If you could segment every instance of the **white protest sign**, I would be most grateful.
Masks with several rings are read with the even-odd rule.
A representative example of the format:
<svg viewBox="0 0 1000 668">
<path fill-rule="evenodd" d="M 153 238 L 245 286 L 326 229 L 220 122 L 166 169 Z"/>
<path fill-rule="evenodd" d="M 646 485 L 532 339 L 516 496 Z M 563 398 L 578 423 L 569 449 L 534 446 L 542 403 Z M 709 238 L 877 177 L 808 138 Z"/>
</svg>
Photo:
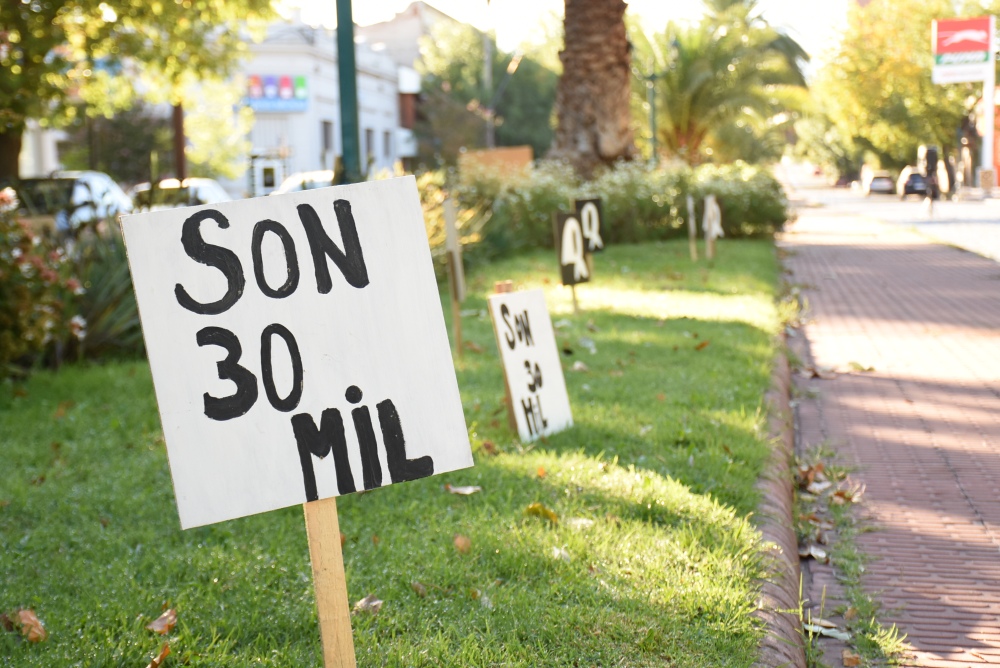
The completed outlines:
<svg viewBox="0 0 1000 668">
<path fill-rule="evenodd" d="M 519 435 L 523 441 L 532 441 L 542 436 L 558 432 L 572 425 L 572 415 L 553 329 L 542 290 L 495 294 L 489 297 L 489 306 L 497 342 L 503 365 Z"/>
<path fill-rule="evenodd" d="M 556 218 L 556 241 L 559 258 L 561 279 L 563 285 L 570 286 L 590 281 L 590 271 L 586 261 L 586 246 L 580 221 L 575 214 L 557 213 Z"/>
<path fill-rule="evenodd" d="M 403 178 L 123 217 L 122 224 L 154 382 L 182 526 L 188 528 L 471 466 L 473 461 L 414 177 Z"/>
<path fill-rule="evenodd" d="M 587 253 L 599 252 L 604 250 L 604 242 L 601 235 L 601 229 L 603 221 L 601 198 L 584 200 L 576 200 L 574 207 L 581 225 L 581 231 L 586 244 Z"/>
</svg>

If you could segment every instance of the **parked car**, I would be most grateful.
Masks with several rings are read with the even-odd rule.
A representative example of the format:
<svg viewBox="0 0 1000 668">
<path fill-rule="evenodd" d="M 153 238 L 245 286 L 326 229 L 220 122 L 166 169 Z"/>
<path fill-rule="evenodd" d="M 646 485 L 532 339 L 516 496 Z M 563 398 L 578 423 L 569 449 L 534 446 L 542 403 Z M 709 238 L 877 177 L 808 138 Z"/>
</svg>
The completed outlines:
<svg viewBox="0 0 1000 668">
<path fill-rule="evenodd" d="M 76 236 L 84 227 L 96 228 L 100 223 L 115 220 L 119 215 L 133 212 L 133 202 L 115 181 L 105 173 L 94 171 L 57 171 L 51 177 L 22 179 L 14 186 L 18 201 L 18 216 L 26 220 L 37 231 L 44 234 L 57 234 L 61 236 Z"/>
<path fill-rule="evenodd" d="M 913 195 L 926 196 L 928 184 L 924 176 L 915 170 L 908 173 L 901 174 L 900 178 L 897 184 L 897 191 L 901 199 L 905 199 L 906 195 Z"/>
<path fill-rule="evenodd" d="M 888 172 L 877 172 L 865 183 L 864 190 L 864 194 L 868 196 L 874 193 L 887 194 L 896 194 L 896 186 Z"/>
<path fill-rule="evenodd" d="M 130 192 L 137 210 L 158 210 L 170 208 L 212 204 L 229 201 L 233 199 L 217 180 L 207 178 L 191 177 L 181 181 L 175 178 L 161 179 L 155 188 L 148 182 L 140 183 L 133 187 Z"/>
<path fill-rule="evenodd" d="M 278 188 L 270 193 L 272 195 L 284 194 L 290 192 L 302 191 L 331 186 L 335 184 L 335 174 L 333 170 L 317 170 L 319 171 L 302 172 L 296 173 L 291 175 L 284 180 Z"/>
</svg>

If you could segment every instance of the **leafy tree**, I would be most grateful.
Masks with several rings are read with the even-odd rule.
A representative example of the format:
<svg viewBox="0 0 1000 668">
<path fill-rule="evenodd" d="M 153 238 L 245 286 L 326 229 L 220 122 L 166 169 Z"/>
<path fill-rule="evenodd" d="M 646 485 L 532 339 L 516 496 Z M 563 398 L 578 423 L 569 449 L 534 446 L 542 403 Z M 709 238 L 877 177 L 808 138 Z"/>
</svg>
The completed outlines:
<svg viewBox="0 0 1000 668">
<path fill-rule="evenodd" d="M 551 119 L 557 75 L 524 53 L 507 54 L 492 45 L 492 90 L 486 90 L 484 79 L 484 53 L 483 34 L 468 25 L 441 22 L 432 29 L 431 35 L 421 43 L 421 56 L 424 84 L 421 116 L 417 130 L 421 159 L 426 164 L 454 161 L 461 147 L 480 147 L 484 146 L 487 111 L 491 103 L 495 103 L 496 141 L 501 146 L 531 145 L 537 156 L 548 150 L 553 134 Z"/>
<path fill-rule="evenodd" d="M 937 144 L 947 152 L 955 147 L 956 133 L 971 110 L 972 103 L 982 96 L 979 84 L 936 85 L 931 82 L 932 61 L 930 37 L 931 20 L 956 16 L 956 4 L 949 0 L 926 0 L 916 3 L 893 0 L 872 0 L 864 6 L 852 5 L 848 13 L 848 26 L 841 43 L 828 63 L 819 72 L 813 89 L 817 94 L 817 106 L 823 109 L 839 136 L 872 154 L 884 168 L 897 168 L 914 162 L 920 144 Z M 980 2 L 967 2 L 958 7 L 961 15 L 979 15 L 989 8 Z"/>
<path fill-rule="evenodd" d="M 144 91 L 174 103 L 182 102 L 185 83 L 198 76 L 224 73 L 245 50 L 245 26 L 259 24 L 272 16 L 270 0 L 6 0 L 0 4 L 0 181 L 18 178 L 18 159 L 26 120 L 34 117 L 45 123 L 65 123 L 82 113 L 107 116 L 131 105 L 138 95 L 134 81 L 142 79 Z"/>
<path fill-rule="evenodd" d="M 630 115 L 631 50 L 624 21 L 625 3 L 621 0 L 565 0 L 564 48 L 560 55 L 563 67 L 556 94 L 557 129 L 551 156 L 569 160 L 583 176 L 589 176 L 597 166 L 637 157 Z"/>
<path fill-rule="evenodd" d="M 801 66 L 809 57 L 794 40 L 769 25 L 757 9 L 755 0 L 712 0 L 704 19 L 693 25 L 668 24 L 664 32 L 649 39 L 640 31 L 633 31 L 633 40 L 646 70 L 643 75 L 656 74 L 658 141 L 668 154 L 694 165 L 708 158 L 724 162 L 735 160 L 764 161 L 781 155 L 792 122 L 804 103 L 805 81 Z M 645 86 L 645 81 L 636 80 L 635 87 Z"/>
</svg>

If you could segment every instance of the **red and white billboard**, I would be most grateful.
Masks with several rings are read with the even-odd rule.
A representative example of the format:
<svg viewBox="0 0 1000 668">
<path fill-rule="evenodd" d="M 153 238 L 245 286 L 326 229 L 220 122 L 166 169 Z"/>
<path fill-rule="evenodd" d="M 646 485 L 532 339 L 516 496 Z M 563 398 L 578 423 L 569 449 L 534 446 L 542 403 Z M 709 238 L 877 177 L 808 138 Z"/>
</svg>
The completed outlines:
<svg viewBox="0 0 1000 668">
<path fill-rule="evenodd" d="M 990 24 L 990 16 L 964 19 L 937 20 L 933 22 L 933 51 L 935 55 L 940 54 L 962 52 L 982 52 L 990 50 L 991 43 Z"/>
<path fill-rule="evenodd" d="M 934 56 L 934 66 L 932 72 L 932 82 L 939 84 L 985 81 L 994 65 L 993 48 L 995 21 L 992 16 L 974 18 L 935 20 L 932 24 L 932 45 Z"/>
</svg>

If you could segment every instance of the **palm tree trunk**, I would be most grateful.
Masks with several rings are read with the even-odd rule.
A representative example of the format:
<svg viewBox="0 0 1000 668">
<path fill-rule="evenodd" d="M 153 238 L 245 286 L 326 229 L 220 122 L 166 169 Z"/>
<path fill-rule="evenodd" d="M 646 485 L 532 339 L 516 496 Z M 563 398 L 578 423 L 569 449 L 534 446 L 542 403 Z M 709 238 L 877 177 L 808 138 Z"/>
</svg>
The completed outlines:
<svg viewBox="0 0 1000 668">
<path fill-rule="evenodd" d="M 19 158 L 22 145 L 23 125 L 0 130 L 0 186 L 18 179 L 19 175 Z"/>
<path fill-rule="evenodd" d="M 556 104 L 558 123 L 551 157 L 566 159 L 585 177 L 589 177 L 597 166 L 637 157 L 630 122 L 630 49 L 624 22 L 625 3 L 621 0 L 565 0 L 564 49 L 559 54 L 564 68 L 557 90 Z"/>
</svg>

